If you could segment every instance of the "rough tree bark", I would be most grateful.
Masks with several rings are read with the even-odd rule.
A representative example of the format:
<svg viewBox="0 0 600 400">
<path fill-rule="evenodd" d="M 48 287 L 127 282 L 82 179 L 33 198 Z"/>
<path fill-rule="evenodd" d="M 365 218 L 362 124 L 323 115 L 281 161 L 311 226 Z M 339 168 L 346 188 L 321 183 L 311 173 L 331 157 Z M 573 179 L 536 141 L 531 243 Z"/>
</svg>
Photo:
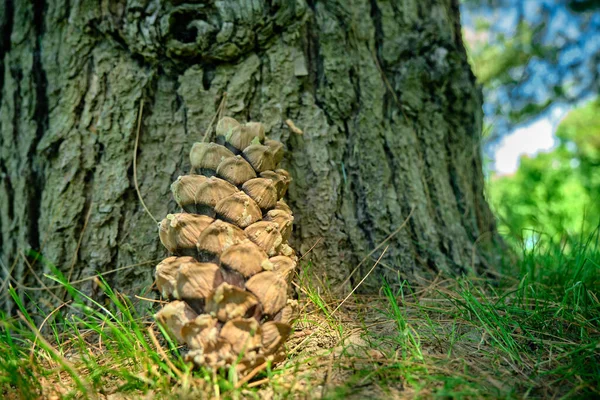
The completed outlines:
<svg viewBox="0 0 600 400">
<path fill-rule="evenodd" d="M 377 289 L 383 276 L 390 282 L 447 273 L 482 272 L 495 237 L 494 222 L 485 200 L 480 152 L 481 97 L 462 45 L 457 0 L 274 0 L 190 1 L 126 0 L 98 2 L 89 0 L 5 1 L 0 11 L 1 92 L 0 117 L 0 256 L 5 289 L 8 272 L 21 293 L 40 285 L 24 261 L 42 255 L 32 268 L 40 275 L 54 265 L 72 281 L 138 263 L 105 276 L 118 289 L 135 292 L 151 284 L 154 264 L 166 254 L 157 239 L 156 226 L 139 204 L 133 184 L 132 156 L 140 101 L 145 103 L 137 171 L 142 194 L 152 213 L 160 219 L 177 208 L 168 190 L 171 182 L 190 167 L 186 152 L 203 134 L 226 91 L 228 114 L 240 120 L 261 120 L 271 136 L 287 144 L 285 166 L 295 178 L 288 197 L 296 218 L 293 242 L 303 254 L 320 238 L 321 242 L 308 255 L 315 276 L 340 285 L 359 261 L 411 216 L 403 230 L 393 237 L 381 264 L 362 287 L 364 291 Z M 373 264 L 369 259 L 346 284 L 356 283 Z M 292 119 L 304 134 L 292 133 L 285 120 Z M 92 292 L 92 281 L 85 281 L 82 288 Z M 44 292 L 29 291 L 34 298 Z"/>
</svg>

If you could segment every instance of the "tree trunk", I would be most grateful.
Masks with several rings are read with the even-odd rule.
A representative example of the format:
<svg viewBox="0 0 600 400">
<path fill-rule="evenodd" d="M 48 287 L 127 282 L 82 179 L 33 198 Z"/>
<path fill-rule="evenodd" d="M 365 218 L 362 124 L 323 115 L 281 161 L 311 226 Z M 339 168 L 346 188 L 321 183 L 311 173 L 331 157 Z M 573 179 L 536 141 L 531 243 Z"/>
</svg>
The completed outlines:
<svg viewBox="0 0 600 400">
<path fill-rule="evenodd" d="M 117 269 L 105 277 L 110 284 L 133 294 L 152 284 L 154 264 L 166 255 L 158 239 L 156 223 L 145 213 L 136 195 L 133 176 L 133 155 L 140 102 L 144 102 L 137 165 L 139 189 L 151 213 L 159 220 L 177 208 L 170 193 L 170 183 L 189 169 L 188 152 L 193 142 L 201 140 L 226 91 L 227 114 L 242 121 L 255 120 L 265 123 L 269 136 L 285 143 L 287 152 L 284 164 L 294 179 L 287 198 L 296 218 L 292 244 L 311 262 L 310 275 L 327 284 L 347 287 L 361 280 L 387 245 L 382 261 L 361 288 L 376 291 L 384 276 L 390 283 L 447 273 L 482 272 L 496 236 L 493 218 L 485 201 L 480 151 L 481 97 L 461 42 L 458 0 L 205 1 L 194 4 L 180 1 L 134 0 L 108 1 L 68 0 L 36 2 L 5 0 L 1 13 L 0 198 L 0 242 L 4 289 L 9 271 L 18 293 L 41 298 L 43 291 L 28 289 L 41 286 L 33 271 L 48 285 L 52 283 L 41 275 L 55 267 L 72 282 Z M 404 228 L 366 259 L 350 280 L 346 279 L 357 264 L 407 220 Z M 93 292 L 93 279 L 79 283 L 85 292 Z M 284 122 L 289 119 L 304 132 L 298 135 Z"/>
</svg>

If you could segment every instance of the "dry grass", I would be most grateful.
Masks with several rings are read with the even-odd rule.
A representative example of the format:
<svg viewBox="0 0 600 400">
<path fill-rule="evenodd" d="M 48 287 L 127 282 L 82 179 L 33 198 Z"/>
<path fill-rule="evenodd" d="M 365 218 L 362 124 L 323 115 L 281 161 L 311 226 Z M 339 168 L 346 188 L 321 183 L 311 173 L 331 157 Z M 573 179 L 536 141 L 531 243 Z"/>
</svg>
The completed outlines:
<svg viewBox="0 0 600 400">
<path fill-rule="evenodd" d="M 384 281 L 379 295 L 336 296 L 322 284 L 317 287 L 310 285 L 311 265 L 305 261 L 295 282 L 302 310 L 288 345 L 288 358 L 278 366 L 262 365 L 246 376 L 237 376 L 232 370 L 216 372 L 195 368 L 183 361 L 180 350 L 151 317 L 161 302 L 115 292 L 99 277 L 91 277 L 104 292 L 108 302 L 100 304 L 77 290 L 77 282 L 71 283 L 57 272 L 50 277 L 57 285 L 34 288 L 4 286 L 19 310 L 17 316 L 0 315 L 0 397 L 10 399 L 53 398 L 221 398 L 225 399 L 338 398 L 600 398 L 600 249 L 597 231 L 582 243 L 573 243 L 569 255 L 554 246 L 538 246 L 524 252 L 518 263 L 501 267 L 507 274 L 492 283 L 475 277 L 447 278 L 441 276 L 415 289 L 406 284 L 392 288 Z M 38 306 L 30 302 L 27 308 L 21 299 L 34 289 L 57 293 L 64 290 L 70 297 L 36 326 L 28 311 Z"/>
<path fill-rule="evenodd" d="M 442 397 L 478 398 L 548 398 L 598 396 L 598 370 L 600 335 L 598 322 L 558 301 L 541 303 L 519 298 L 519 282 L 500 291 L 489 287 L 486 282 L 473 279 L 443 279 L 439 277 L 428 286 L 413 291 L 407 286 L 394 290 L 385 285 L 380 296 L 354 295 L 338 308 L 341 301 L 327 293 L 320 294 L 300 281 L 303 311 L 288 346 L 289 359 L 274 368 L 266 365 L 256 371 L 249 380 L 225 370 L 218 373 L 193 369 L 182 361 L 174 344 L 165 339 L 150 317 L 136 315 L 133 310 L 139 305 L 104 287 L 113 303 L 108 309 L 81 296 L 55 312 L 48 322 L 52 334 L 44 339 L 23 313 L 20 320 L 4 318 L 1 344 L 0 367 L 3 371 L 0 388 L 3 398 L 61 398 L 82 397 L 116 399 L 123 398 L 338 398 L 419 398 Z M 598 304 L 595 294 L 590 293 L 591 305 L 598 313 Z M 553 332 L 547 326 L 562 330 Z M 538 321 L 541 312 L 545 321 Z"/>
</svg>

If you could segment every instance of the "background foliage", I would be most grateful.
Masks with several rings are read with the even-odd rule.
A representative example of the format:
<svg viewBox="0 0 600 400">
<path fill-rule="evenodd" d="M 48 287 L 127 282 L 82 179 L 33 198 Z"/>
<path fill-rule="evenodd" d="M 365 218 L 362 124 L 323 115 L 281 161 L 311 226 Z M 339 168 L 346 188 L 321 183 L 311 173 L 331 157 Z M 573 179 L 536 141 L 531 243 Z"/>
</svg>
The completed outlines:
<svg viewBox="0 0 600 400">
<path fill-rule="evenodd" d="M 600 31 L 600 0 L 464 0 L 462 6 L 463 25 L 465 38 L 470 45 L 470 56 L 474 71 L 484 89 L 484 108 L 488 122 L 493 122 L 494 126 L 491 132 L 496 139 L 518 124 L 532 120 L 559 104 L 573 104 L 597 96 L 600 89 L 600 41 L 597 36 Z"/>
<path fill-rule="evenodd" d="M 311 286 L 312 265 L 305 259 L 295 282 L 302 301 L 302 317 L 297 321 L 287 360 L 276 368 L 266 365 L 253 376 L 239 377 L 233 368 L 216 374 L 204 369 L 192 370 L 176 346 L 150 316 L 157 307 L 153 300 L 116 291 L 100 276 L 88 277 L 105 296 L 105 302 L 97 302 L 78 289 L 54 265 L 46 265 L 52 273 L 47 276 L 58 286 L 35 288 L 54 296 L 65 291 L 70 299 L 51 312 L 38 328 L 16 290 L 5 281 L 0 296 L 11 296 L 20 311 L 17 316 L 0 313 L 0 398 L 250 398 L 255 399 L 320 398 L 329 399 L 364 398 L 600 398 L 600 233 L 597 228 L 600 218 L 600 100 L 589 100 L 597 96 L 598 52 L 588 51 L 576 71 L 589 83 L 587 92 L 569 100 L 581 105 L 569 113 L 556 130 L 558 145 L 550 152 L 523 159 L 519 170 L 511 176 L 490 175 L 488 194 L 509 243 L 522 250 L 520 258 L 505 257 L 498 281 L 472 276 L 436 280 L 426 287 L 413 288 L 407 283 L 394 290 L 383 281 L 379 296 L 351 296 L 342 299 L 325 285 Z M 565 101 L 569 80 L 552 81 L 566 75 L 550 75 L 547 66 L 562 65 L 557 59 L 569 60 L 567 42 L 544 39 L 542 34 L 556 16 L 571 16 L 562 27 L 591 25 L 600 0 L 529 0 L 469 0 L 462 9 L 473 12 L 470 27 L 484 39 L 466 42 L 473 45 L 470 56 L 478 78 L 484 87 L 490 142 L 508 126 L 536 116 L 557 101 Z M 554 94 L 540 103 L 526 98 L 529 88 Z M 490 24 L 488 16 L 495 13 L 506 21 L 517 15 L 517 25 Z M 544 12 L 533 20 L 523 4 L 533 4 Z M 589 43 L 589 37 L 570 36 L 576 45 Z M 35 254 L 40 263 L 48 263 L 41 255 Z"/>
<path fill-rule="evenodd" d="M 501 232 L 507 234 L 507 238 L 515 244 L 523 242 L 530 245 L 544 233 L 552 243 L 563 243 L 566 237 L 575 237 L 591 233 L 600 223 L 600 137 L 600 102 L 596 100 L 569 113 L 559 126 L 556 132 L 559 144 L 553 151 L 540 154 L 532 158 L 522 157 L 519 169 L 514 175 L 499 177 L 493 176 L 488 186 L 489 196 L 499 219 Z"/>
<path fill-rule="evenodd" d="M 485 141 L 489 153 L 503 136 L 516 126 L 546 116 L 556 106 L 573 108 L 555 130 L 556 146 L 549 152 L 522 158 L 518 170 L 510 176 L 500 176 L 489 170 L 488 197 L 499 220 L 499 229 L 513 246 L 531 248 L 543 238 L 545 242 L 561 246 L 567 251 L 577 242 L 596 230 L 600 222 L 600 101 L 597 97 L 600 89 L 600 0 L 543 0 L 526 2 L 515 0 L 466 0 L 462 5 L 464 33 L 473 70 L 484 90 L 484 109 L 486 117 Z"/>
</svg>

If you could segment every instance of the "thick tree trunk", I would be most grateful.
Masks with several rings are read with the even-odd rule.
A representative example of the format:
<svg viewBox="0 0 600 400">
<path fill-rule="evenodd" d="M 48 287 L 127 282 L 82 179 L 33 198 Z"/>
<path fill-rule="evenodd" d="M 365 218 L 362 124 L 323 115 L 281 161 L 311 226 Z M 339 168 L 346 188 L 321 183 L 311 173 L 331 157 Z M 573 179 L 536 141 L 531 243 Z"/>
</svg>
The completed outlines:
<svg viewBox="0 0 600 400">
<path fill-rule="evenodd" d="M 151 212 L 160 219 L 177 208 L 170 194 L 170 183 L 190 168 L 187 153 L 193 142 L 200 140 L 226 91 L 228 114 L 240 120 L 259 120 L 266 124 L 269 135 L 287 145 L 285 166 L 294 176 L 288 199 L 296 217 L 293 243 L 302 254 L 321 241 L 304 259 L 312 261 L 312 275 L 333 284 L 352 284 L 364 276 L 383 246 L 347 281 L 347 277 L 359 261 L 409 218 L 405 227 L 392 238 L 380 265 L 362 288 L 378 289 L 383 275 L 390 283 L 443 272 L 459 273 L 484 269 L 490 240 L 495 238 L 494 222 L 484 198 L 480 151 L 481 97 L 462 47 L 457 0 L 206 1 L 196 4 L 178 1 L 132 0 L 111 1 L 53 0 L 45 3 L 5 0 L 1 14 L 0 197 L 0 240 L 3 280 L 10 274 L 21 294 L 40 284 L 23 260 L 35 261 L 33 268 L 40 276 L 54 266 L 73 281 L 127 266 L 105 277 L 117 288 L 134 292 L 151 285 L 153 266 L 166 254 L 158 240 L 156 224 L 143 212 L 134 188 L 132 159 L 140 101 L 145 103 L 138 155 L 139 188 Z M 291 119 L 304 133 L 292 133 L 285 121 Z M 84 291 L 92 291 L 91 281 L 83 282 Z M 30 291 L 32 297 L 44 292 Z"/>
</svg>

